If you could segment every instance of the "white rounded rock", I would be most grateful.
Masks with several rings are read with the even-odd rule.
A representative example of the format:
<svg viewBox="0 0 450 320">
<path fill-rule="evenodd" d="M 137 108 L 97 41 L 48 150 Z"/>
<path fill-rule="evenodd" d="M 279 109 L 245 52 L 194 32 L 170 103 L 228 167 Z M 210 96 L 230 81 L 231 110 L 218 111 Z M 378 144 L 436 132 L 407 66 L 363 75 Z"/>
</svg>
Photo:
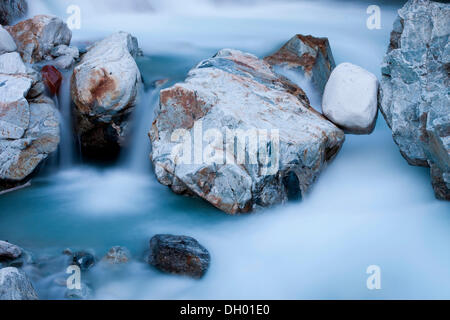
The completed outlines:
<svg viewBox="0 0 450 320">
<path fill-rule="evenodd" d="M 334 69 L 326 85 L 322 102 L 322 110 L 325 116 L 334 123 L 344 129 L 347 133 L 362 134 L 370 134 L 373 130 L 375 126 L 378 108 L 377 104 L 378 86 L 378 81 L 375 75 L 358 66 L 348 63 L 342 63 Z"/>
</svg>

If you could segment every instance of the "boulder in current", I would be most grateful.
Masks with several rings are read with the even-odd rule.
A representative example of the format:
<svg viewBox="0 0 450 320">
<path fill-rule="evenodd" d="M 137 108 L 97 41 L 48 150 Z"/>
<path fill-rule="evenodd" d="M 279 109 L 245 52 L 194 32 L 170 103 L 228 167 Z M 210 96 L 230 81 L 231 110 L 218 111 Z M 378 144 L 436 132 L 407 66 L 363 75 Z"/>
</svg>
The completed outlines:
<svg viewBox="0 0 450 320">
<path fill-rule="evenodd" d="M 118 32 L 91 46 L 74 69 L 71 84 L 72 98 L 76 106 L 77 130 L 79 135 L 83 154 L 99 157 L 106 154 L 116 155 L 120 149 L 129 117 L 137 103 L 138 94 L 142 85 L 140 72 L 135 61 L 138 51 L 137 40 L 129 34 L 124 32 Z"/>
<path fill-rule="evenodd" d="M 450 45 L 449 41 L 450 27 L 450 5 L 426 0 L 410 0 L 400 9 L 392 31 L 389 47 L 382 66 L 382 79 L 380 85 L 380 109 L 392 132 L 394 140 L 404 158 L 412 165 L 430 167 L 432 184 L 437 198 L 441 199 L 450 200 L 450 98 L 449 90 L 450 86 Z"/>
<path fill-rule="evenodd" d="M 327 164 L 339 151 L 345 138 L 343 132 L 311 107 L 303 91 L 288 80 L 275 74 L 268 63 L 250 54 L 235 50 L 223 49 L 212 58 L 201 62 L 189 72 L 186 81 L 161 91 L 159 108 L 150 133 L 152 145 L 152 159 L 158 181 L 170 187 L 175 193 L 195 195 L 204 199 L 223 211 L 232 214 L 248 212 L 255 208 L 279 204 L 306 194 Z"/>
<path fill-rule="evenodd" d="M 378 112 L 377 96 L 378 98 L 378 81 L 376 76 L 360 67 L 349 63 L 342 63 L 334 69 L 326 85 L 323 97 L 322 108 L 323 114 L 334 123 L 349 133 L 360 134 L 369 134 L 374 130 Z"/>
<path fill-rule="evenodd" d="M 82 251 L 78 251 L 80 252 L 75 252 L 72 257 L 72 262 L 73 264 L 79 266 L 82 271 L 86 271 L 93 267 L 94 266 L 96 261 L 94 255 L 88 252 Z"/>
<path fill-rule="evenodd" d="M 150 254 L 148 260 L 149 264 L 164 272 L 190 276 L 194 278 L 201 278 L 206 272 L 210 263 L 210 254 L 198 241 L 193 238 L 185 236 L 165 235 L 155 235 L 150 241 Z"/>
<path fill-rule="evenodd" d="M 14 260 L 19 258 L 22 254 L 22 249 L 19 247 L 15 245 L 5 241 L 0 241 L 0 261 L 7 260 Z"/>
</svg>

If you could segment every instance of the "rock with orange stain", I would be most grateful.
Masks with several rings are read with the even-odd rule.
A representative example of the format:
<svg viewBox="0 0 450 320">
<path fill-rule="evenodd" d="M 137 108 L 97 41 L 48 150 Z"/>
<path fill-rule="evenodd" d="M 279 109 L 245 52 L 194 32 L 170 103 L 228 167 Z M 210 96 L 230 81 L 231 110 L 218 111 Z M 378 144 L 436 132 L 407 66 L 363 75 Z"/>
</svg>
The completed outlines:
<svg viewBox="0 0 450 320">
<path fill-rule="evenodd" d="M 87 155 L 91 156 L 112 155 L 117 153 L 126 130 L 128 119 L 136 104 L 142 83 L 140 73 L 135 60 L 138 50 L 137 40 L 129 34 L 124 32 L 118 32 L 99 42 L 90 47 L 79 63 L 75 66 L 71 82 L 72 98 L 76 106 L 77 129 L 80 137 L 82 151 Z"/>
<path fill-rule="evenodd" d="M 230 214 L 245 213 L 257 208 L 273 206 L 306 195 L 328 162 L 334 158 L 344 141 L 344 133 L 311 107 L 303 90 L 285 78 L 276 74 L 268 63 L 250 54 L 225 48 L 211 58 L 201 62 L 189 72 L 186 81 L 161 91 L 159 108 L 150 133 L 152 145 L 152 160 L 158 181 L 172 189 L 175 193 L 193 195 L 204 199 L 219 209 Z"/>
<path fill-rule="evenodd" d="M 72 32 L 62 20 L 56 17 L 45 15 L 39 15 L 30 19 L 20 22 L 13 26 L 5 27 L 7 29 L 14 39 L 17 45 L 18 51 L 21 55 L 25 63 L 35 63 L 52 58 L 51 52 L 56 47 L 60 45 L 69 45 L 72 37 Z"/>
<path fill-rule="evenodd" d="M 51 93 L 53 95 L 54 95 L 58 94 L 62 81 L 62 76 L 61 74 L 54 66 L 50 65 L 45 65 L 41 70 L 42 77 L 44 82 Z"/>
<path fill-rule="evenodd" d="M 327 38 L 317 38 L 310 35 L 306 36 L 299 34 L 288 41 L 283 47 L 273 54 L 264 59 L 274 68 L 274 71 L 289 77 L 292 81 L 297 82 L 294 76 L 304 77 L 312 82 L 318 91 L 322 94 L 328 79 L 335 67 L 335 63 L 329 42 Z"/>
</svg>

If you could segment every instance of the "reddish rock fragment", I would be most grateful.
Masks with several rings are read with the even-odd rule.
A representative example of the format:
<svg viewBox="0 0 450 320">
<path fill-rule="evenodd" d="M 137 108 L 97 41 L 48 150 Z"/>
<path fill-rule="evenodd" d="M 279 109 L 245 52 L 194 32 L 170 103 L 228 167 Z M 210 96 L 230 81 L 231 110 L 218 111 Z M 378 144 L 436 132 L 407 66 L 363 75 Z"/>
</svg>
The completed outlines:
<svg viewBox="0 0 450 320">
<path fill-rule="evenodd" d="M 42 68 L 41 72 L 44 82 L 52 94 L 54 95 L 58 93 L 62 82 L 62 76 L 60 72 L 53 66 L 49 65 L 47 65 Z"/>
</svg>

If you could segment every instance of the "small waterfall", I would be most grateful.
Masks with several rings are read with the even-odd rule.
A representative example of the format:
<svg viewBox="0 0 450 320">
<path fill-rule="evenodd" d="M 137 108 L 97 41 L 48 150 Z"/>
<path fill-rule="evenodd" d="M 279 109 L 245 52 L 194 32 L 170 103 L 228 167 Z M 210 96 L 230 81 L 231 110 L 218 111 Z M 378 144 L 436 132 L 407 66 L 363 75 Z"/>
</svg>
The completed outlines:
<svg viewBox="0 0 450 320">
<path fill-rule="evenodd" d="M 148 134 L 152 124 L 153 118 L 153 113 L 157 104 L 159 101 L 159 90 L 155 89 L 150 89 L 145 92 L 142 90 L 138 104 L 136 107 L 132 117 L 133 128 L 130 137 L 130 144 L 125 156 L 125 163 L 127 168 L 138 173 L 144 173 L 150 171 L 150 164 L 149 155 L 151 150 L 151 146 Z"/>
<path fill-rule="evenodd" d="M 70 81 L 73 71 L 69 71 L 62 74 L 63 78 L 61 86 L 58 95 L 53 98 L 57 107 L 60 111 L 60 143 L 58 153 L 58 169 L 66 169 L 74 165 L 75 146 L 73 133 L 72 110 L 72 105 L 70 89 Z"/>
</svg>

